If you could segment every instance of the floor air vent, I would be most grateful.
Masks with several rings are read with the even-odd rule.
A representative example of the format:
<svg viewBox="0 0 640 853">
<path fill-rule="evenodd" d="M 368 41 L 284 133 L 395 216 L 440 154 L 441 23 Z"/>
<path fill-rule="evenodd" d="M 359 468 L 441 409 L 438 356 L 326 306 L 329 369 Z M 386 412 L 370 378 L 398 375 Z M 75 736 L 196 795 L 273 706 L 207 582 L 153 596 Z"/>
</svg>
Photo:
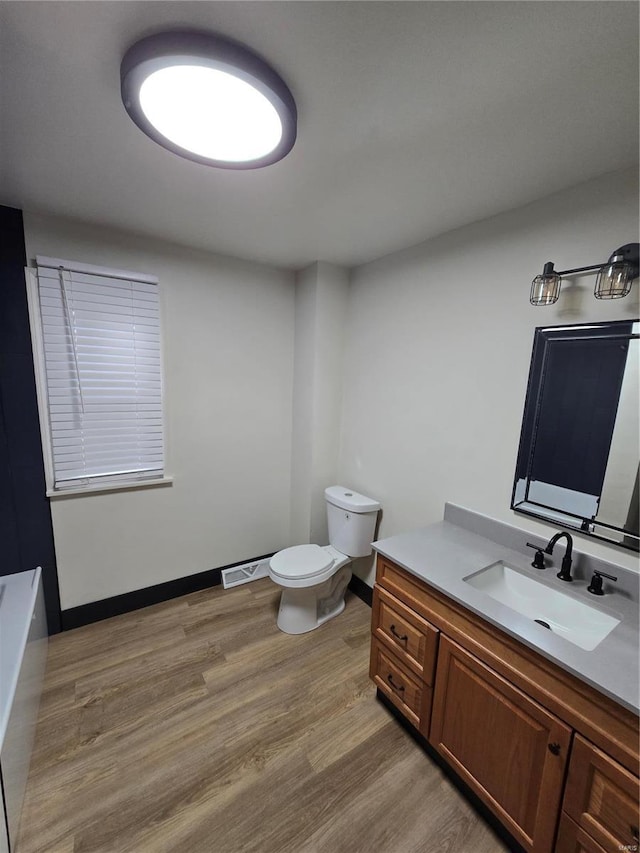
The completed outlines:
<svg viewBox="0 0 640 853">
<path fill-rule="evenodd" d="M 223 570 L 221 574 L 224 589 L 233 587 L 268 576 L 268 571 L 269 559 L 265 560 L 248 563 Z"/>
</svg>

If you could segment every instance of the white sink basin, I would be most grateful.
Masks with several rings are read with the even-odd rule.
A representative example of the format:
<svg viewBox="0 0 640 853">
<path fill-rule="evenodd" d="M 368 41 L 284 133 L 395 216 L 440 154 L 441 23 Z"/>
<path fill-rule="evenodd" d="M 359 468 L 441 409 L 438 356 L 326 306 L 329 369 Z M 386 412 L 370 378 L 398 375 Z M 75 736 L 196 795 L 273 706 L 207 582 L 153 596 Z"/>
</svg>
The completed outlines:
<svg viewBox="0 0 640 853">
<path fill-rule="evenodd" d="M 558 590 L 552 589 L 503 562 L 499 561 L 465 578 L 465 582 L 522 615 L 533 620 L 546 623 L 541 629 L 548 628 L 554 633 L 590 652 L 620 623 L 619 619 L 602 612 L 577 599 Z"/>
</svg>

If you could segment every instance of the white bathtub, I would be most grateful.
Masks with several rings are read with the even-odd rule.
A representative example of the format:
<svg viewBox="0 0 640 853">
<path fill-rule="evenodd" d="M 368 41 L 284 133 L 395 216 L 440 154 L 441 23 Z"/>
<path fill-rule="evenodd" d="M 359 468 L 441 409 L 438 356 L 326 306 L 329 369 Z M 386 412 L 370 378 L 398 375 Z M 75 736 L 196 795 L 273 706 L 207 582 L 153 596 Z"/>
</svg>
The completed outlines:
<svg viewBox="0 0 640 853">
<path fill-rule="evenodd" d="M 0 853 L 8 853 L 15 845 L 34 738 L 47 653 L 48 635 L 40 567 L 33 570 L 0 577 L 0 774 L 2 798 L 0 802 Z"/>
</svg>

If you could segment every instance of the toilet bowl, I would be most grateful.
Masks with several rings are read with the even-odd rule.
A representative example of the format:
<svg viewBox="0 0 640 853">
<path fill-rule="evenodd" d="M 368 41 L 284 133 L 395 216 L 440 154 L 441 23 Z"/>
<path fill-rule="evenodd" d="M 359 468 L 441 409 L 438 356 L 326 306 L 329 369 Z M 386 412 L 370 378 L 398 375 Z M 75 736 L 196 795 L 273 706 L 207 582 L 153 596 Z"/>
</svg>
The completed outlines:
<svg viewBox="0 0 640 853">
<path fill-rule="evenodd" d="M 270 559 L 269 575 L 274 582 L 283 588 L 279 608 L 277 624 L 283 632 L 293 634 L 303 633 L 312 630 L 344 610 L 344 594 L 351 578 L 350 558 L 330 546 L 321 547 L 313 544 L 291 547 L 279 552 Z"/>
<path fill-rule="evenodd" d="M 353 558 L 370 554 L 377 513 L 380 506 L 378 502 L 340 486 L 333 486 L 324 490 L 327 508 L 330 544 L 326 546 L 311 544 L 292 546 L 277 553 L 270 559 L 269 576 L 282 590 L 277 621 L 278 626 L 284 633 L 299 634 L 313 630 L 344 611 L 344 596 L 351 577 L 351 562 Z"/>
</svg>

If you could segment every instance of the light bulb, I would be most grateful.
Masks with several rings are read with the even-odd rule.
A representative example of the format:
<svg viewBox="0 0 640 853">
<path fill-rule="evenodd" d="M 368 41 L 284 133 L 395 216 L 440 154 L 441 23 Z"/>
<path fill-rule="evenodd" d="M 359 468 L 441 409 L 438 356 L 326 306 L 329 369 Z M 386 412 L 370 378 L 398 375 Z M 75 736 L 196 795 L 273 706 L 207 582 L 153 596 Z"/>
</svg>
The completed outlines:
<svg viewBox="0 0 640 853">
<path fill-rule="evenodd" d="M 154 71 L 143 83 L 140 89 L 140 105 L 147 119 L 164 137 L 187 151 L 208 159 L 238 162 L 254 160 L 267 155 L 279 144 L 282 134 L 282 124 L 275 108 L 263 94 L 247 82 L 229 73 L 213 68 L 194 65 L 174 65 Z"/>
<path fill-rule="evenodd" d="M 561 281 L 560 275 L 554 271 L 552 262 L 547 262 L 544 267 L 543 274 L 536 276 L 532 283 L 530 295 L 530 304 L 537 306 L 541 306 L 555 303 L 558 299 L 560 291 Z"/>
<path fill-rule="evenodd" d="M 621 298 L 627 295 L 630 291 L 633 278 L 631 266 L 624 259 L 624 255 L 614 255 L 599 271 L 596 280 L 594 291 L 594 296 L 599 299 L 610 299 Z"/>
</svg>

